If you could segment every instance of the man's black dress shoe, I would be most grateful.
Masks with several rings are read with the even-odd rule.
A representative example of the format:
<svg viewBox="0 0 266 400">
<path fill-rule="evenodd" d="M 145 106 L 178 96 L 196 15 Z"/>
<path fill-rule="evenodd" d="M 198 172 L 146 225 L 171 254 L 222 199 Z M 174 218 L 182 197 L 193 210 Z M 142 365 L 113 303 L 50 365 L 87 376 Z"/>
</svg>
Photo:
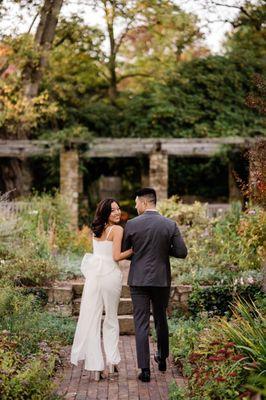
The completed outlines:
<svg viewBox="0 0 266 400">
<path fill-rule="evenodd" d="M 148 369 L 142 369 L 142 372 L 138 375 L 138 379 L 142 381 L 143 382 L 150 382 L 150 370 Z"/>
<path fill-rule="evenodd" d="M 154 354 L 154 359 L 155 361 L 158 365 L 158 369 L 163 372 L 165 372 L 167 368 L 166 363 L 166 359 L 161 359 L 159 356 L 155 355 Z"/>
</svg>

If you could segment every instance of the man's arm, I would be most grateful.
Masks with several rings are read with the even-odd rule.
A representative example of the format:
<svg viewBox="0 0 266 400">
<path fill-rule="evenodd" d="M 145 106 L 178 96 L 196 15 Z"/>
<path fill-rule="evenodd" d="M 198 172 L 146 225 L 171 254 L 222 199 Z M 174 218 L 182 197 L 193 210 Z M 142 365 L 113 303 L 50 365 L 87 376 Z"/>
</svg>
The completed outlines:
<svg viewBox="0 0 266 400">
<path fill-rule="evenodd" d="M 186 258 L 187 254 L 187 249 L 183 239 L 178 228 L 176 224 L 175 225 L 175 230 L 173 235 L 171 239 L 171 242 L 170 251 L 169 255 L 176 258 Z"/>
<path fill-rule="evenodd" d="M 121 251 L 123 252 L 132 248 L 133 247 L 130 233 L 129 232 L 129 226 L 128 221 L 125 226 L 123 237 Z"/>
</svg>

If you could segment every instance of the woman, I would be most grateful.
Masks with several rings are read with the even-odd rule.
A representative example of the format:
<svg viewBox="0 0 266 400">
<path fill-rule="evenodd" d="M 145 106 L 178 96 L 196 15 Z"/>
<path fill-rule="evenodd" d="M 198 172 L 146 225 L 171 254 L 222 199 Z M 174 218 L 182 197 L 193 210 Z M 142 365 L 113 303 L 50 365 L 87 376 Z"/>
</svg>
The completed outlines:
<svg viewBox="0 0 266 400">
<path fill-rule="evenodd" d="M 122 285 L 122 274 L 118 265 L 118 261 L 128 258 L 132 253 L 132 249 L 121 253 L 121 246 L 123 234 L 123 228 L 117 224 L 120 222 L 121 212 L 118 202 L 112 198 L 108 198 L 101 201 L 97 207 L 95 217 L 92 224 L 93 240 L 93 254 L 86 253 L 81 264 L 81 270 L 85 277 L 85 282 L 81 302 L 80 312 L 71 353 L 71 363 L 77 365 L 79 360 L 85 360 L 85 369 L 95 372 L 95 380 L 102 378 L 101 372 L 105 369 L 101 346 L 101 320 L 104 306 L 105 312 L 105 316 L 103 324 L 103 340 L 106 357 L 106 361 L 110 371 L 113 372 L 116 366 L 120 361 L 120 356 L 118 347 L 119 337 L 119 326 L 117 313 Z"/>
</svg>

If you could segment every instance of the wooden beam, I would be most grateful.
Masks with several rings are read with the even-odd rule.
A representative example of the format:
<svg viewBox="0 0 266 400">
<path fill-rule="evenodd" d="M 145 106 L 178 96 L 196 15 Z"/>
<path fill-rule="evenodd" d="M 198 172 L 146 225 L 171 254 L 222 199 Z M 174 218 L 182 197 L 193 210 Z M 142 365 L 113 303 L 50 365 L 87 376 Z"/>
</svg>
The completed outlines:
<svg viewBox="0 0 266 400">
<path fill-rule="evenodd" d="M 107 157 L 136 157 L 140 155 L 147 155 L 154 151 L 156 148 L 165 152 L 169 155 L 183 157 L 211 157 L 220 151 L 224 145 L 247 147 L 257 139 L 253 138 L 241 138 L 237 137 L 233 138 L 192 139 L 148 138 L 149 139 L 137 138 L 112 139 L 106 138 L 96 139 L 89 145 L 89 149 L 82 154 L 82 158 Z"/>
<path fill-rule="evenodd" d="M 52 156 L 54 153 L 59 151 L 62 145 L 55 142 L 46 141 L 38 140 L 0 140 L 0 157 L 9 157 L 24 158 L 36 156 Z"/>
<path fill-rule="evenodd" d="M 129 138 L 114 139 L 108 138 L 100 138 L 98 139 L 94 139 L 89 145 L 89 149 L 82 154 L 82 158 L 107 157 L 134 157 L 142 155 L 148 155 L 153 150 L 156 139 Z"/>
<path fill-rule="evenodd" d="M 98 138 L 88 142 L 77 140 L 70 142 L 75 147 L 80 147 L 81 158 L 108 157 L 135 157 L 143 155 L 147 155 L 156 150 L 161 150 L 165 152 L 169 155 L 183 157 L 210 157 L 220 151 L 223 145 L 229 145 L 247 148 L 259 138 L 253 138 L 230 137 L 226 138 L 176 139 L 166 138 Z M 32 140 L 0 140 L 0 157 L 14 157 L 23 158 L 35 156 L 51 156 L 61 150 L 64 145 L 54 141 Z"/>
</svg>

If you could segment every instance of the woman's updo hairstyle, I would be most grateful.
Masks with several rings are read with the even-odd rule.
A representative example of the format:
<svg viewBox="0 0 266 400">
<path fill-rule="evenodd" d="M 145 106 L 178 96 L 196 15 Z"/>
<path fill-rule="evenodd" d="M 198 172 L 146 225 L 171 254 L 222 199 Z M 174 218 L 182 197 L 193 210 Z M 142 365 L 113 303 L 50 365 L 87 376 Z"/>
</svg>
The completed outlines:
<svg viewBox="0 0 266 400">
<path fill-rule="evenodd" d="M 91 225 L 92 233 L 93 231 L 94 236 L 98 238 L 101 237 L 105 227 L 108 222 L 108 219 L 111 213 L 111 205 L 114 201 L 119 206 L 118 201 L 113 198 L 107 198 L 103 200 L 98 204 L 95 214 L 94 219 Z"/>
</svg>

